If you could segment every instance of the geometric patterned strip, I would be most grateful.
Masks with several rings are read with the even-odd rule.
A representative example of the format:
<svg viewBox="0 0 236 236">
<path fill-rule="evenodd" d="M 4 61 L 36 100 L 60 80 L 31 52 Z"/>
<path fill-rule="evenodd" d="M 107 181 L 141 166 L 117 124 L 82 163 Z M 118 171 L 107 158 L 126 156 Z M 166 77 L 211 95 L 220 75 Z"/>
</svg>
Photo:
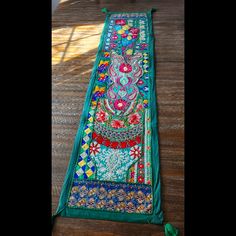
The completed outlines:
<svg viewBox="0 0 236 236">
<path fill-rule="evenodd" d="M 145 183 L 147 184 L 151 184 L 152 175 L 151 158 L 151 122 L 150 113 L 150 109 L 145 109 L 145 127 L 144 144 L 144 153 L 145 177 Z"/>
<path fill-rule="evenodd" d="M 82 180 L 83 179 L 92 179 L 94 178 L 95 166 L 92 160 L 89 155 L 89 147 L 92 136 L 93 127 L 94 115 L 96 106 L 91 106 L 88 114 L 88 118 L 87 123 L 84 129 L 84 132 L 81 145 L 80 148 L 80 154 L 78 160 L 78 164 L 77 164 L 74 178 Z"/>
</svg>

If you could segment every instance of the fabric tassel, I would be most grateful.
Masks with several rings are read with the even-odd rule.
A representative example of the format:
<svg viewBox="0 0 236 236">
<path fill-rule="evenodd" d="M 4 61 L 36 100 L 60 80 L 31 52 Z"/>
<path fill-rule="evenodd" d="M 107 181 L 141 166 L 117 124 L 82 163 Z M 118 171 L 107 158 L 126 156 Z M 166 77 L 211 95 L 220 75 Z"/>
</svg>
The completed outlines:
<svg viewBox="0 0 236 236">
<path fill-rule="evenodd" d="M 179 234 L 179 230 L 172 225 L 168 223 L 166 224 L 165 225 L 165 236 L 178 236 Z"/>
<path fill-rule="evenodd" d="M 56 218 L 59 214 L 60 216 L 60 214 L 64 209 L 65 207 L 60 208 L 62 209 L 57 209 L 56 213 L 52 215 L 51 222 L 51 229 L 52 231 L 55 221 Z"/>
</svg>

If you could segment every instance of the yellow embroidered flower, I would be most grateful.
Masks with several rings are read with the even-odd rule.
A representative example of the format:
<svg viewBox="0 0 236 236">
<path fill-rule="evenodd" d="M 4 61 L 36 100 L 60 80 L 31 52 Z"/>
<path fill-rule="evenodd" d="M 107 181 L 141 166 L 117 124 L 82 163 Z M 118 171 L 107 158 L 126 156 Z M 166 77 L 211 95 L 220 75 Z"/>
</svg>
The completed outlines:
<svg viewBox="0 0 236 236">
<path fill-rule="evenodd" d="M 128 35 L 130 36 L 127 36 L 127 40 L 132 40 L 132 36 Z"/>
<path fill-rule="evenodd" d="M 128 49 L 126 52 L 127 55 L 132 55 L 133 51 L 132 49 Z"/>
<path fill-rule="evenodd" d="M 124 30 L 126 30 L 130 29 L 130 26 L 129 25 L 125 25 L 121 28 Z"/>
<path fill-rule="evenodd" d="M 97 101 L 92 101 L 92 105 L 94 108 L 97 104 Z"/>
<path fill-rule="evenodd" d="M 124 34 L 125 32 L 125 30 L 121 29 L 116 32 L 119 34 Z"/>
<path fill-rule="evenodd" d="M 111 56 L 110 55 L 110 53 L 108 52 L 104 52 L 104 56 L 107 57 Z"/>
<path fill-rule="evenodd" d="M 105 61 L 101 60 L 99 63 L 99 66 L 103 65 L 108 66 L 109 65 L 109 61 Z"/>
<path fill-rule="evenodd" d="M 99 66 L 103 64 L 103 60 L 102 59 L 99 63 Z"/>
<path fill-rule="evenodd" d="M 94 93 L 99 92 L 104 93 L 105 92 L 105 88 L 107 87 L 102 87 L 96 86 L 94 90 Z"/>
<path fill-rule="evenodd" d="M 148 103 L 148 100 L 144 100 L 143 103 L 146 104 Z"/>
</svg>

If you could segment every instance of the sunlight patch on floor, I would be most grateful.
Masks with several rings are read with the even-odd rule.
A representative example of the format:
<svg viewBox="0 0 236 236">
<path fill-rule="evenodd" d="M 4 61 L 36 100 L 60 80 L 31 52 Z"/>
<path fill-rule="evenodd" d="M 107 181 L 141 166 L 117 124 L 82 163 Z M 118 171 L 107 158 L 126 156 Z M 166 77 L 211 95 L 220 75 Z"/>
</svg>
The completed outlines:
<svg viewBox="0 0 236 236">
<path fill-rule="evenodd" d="M 86 24 L 78 26 L 60 28 L 58 29 L 52 30 L 52 65 L 54 65 L 74 59 L 84 55 L 90 51 L 95 49 L 98 47 L 104 23 L 100 24 Z"/>
</svg>

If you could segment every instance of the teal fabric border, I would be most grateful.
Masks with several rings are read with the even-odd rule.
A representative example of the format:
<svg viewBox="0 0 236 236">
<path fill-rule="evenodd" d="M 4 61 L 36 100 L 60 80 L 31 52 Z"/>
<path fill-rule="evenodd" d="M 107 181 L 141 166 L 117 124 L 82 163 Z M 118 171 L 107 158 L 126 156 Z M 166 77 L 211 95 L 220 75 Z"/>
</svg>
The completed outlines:
<svg viewBox="0 0 236 236">
<path fill-rule="evenodd" d="M 151 93 L 150 91 L 149 103 L 151 108 L 152 146 L 152 156 L 153 198 L 153 213 L 149 215 L 145 214 L 109 212 L 94 211 L 83 209 L 78 209 L 70 208 L 66 206 L 70 188 L 73 180 L 74 169 L 78 156 L 79 147 L 82 139 L 83 131 L 87 121 L 87 117 L 94 84 L 96 78 L 95 74 L 100 57 L 104 38 L 106 34 L 109 17 L 110 14 L 119 13 L 126 13 L 124 12 L 112 12 L 106 11 L 106 18 L 98 49 L 89 84 L 81 117 L 80 119 L 79 126 L 75 139 L 68 167 L 62 188 L 57 210 L 53 217 L 54 218 L 58 215 L 65 217 L 75 217 L 89 219 L 95 219 L 119 221 L 142 223 L 161 224 L 163 223 L 163 213 L 161 209 L 161 193 L 160 172 L 159 153 L 158 134 L 157 111 L 155 76 L 155 65 L 154 42 L 152 18 L 152 12 L 156 9 L 152 9 L 147 12 L 138 12 L 141 13 L 146 13 L 148 17 L 149 25 L 150 40 L 149 42 L 150 68 L 152 79 L 149 83 Z"/>
</svg>

